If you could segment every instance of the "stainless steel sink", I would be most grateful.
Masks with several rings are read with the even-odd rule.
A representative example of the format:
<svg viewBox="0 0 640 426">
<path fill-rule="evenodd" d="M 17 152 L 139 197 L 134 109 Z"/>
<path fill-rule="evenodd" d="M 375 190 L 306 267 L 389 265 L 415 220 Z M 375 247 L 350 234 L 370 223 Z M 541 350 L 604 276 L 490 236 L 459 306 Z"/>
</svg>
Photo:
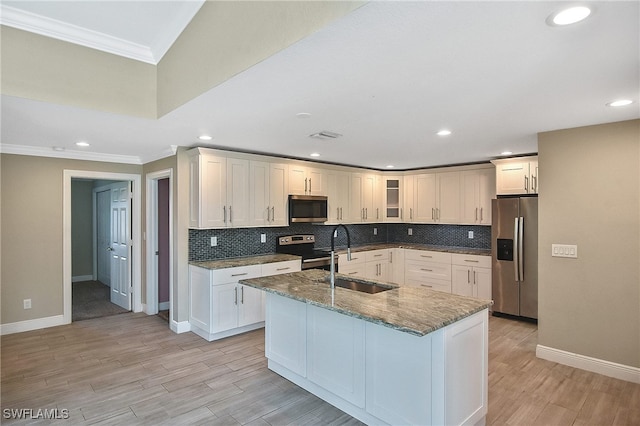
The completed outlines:
<svg viewBox="0 0 640 426">
<path fill-rule="evenodd" d="M 351 290 L 373 294 L 393 289 L 389 287 L 372 283 L 368 283 L 337 278 L 335 280 L 335 286 Z"/>
</svg>

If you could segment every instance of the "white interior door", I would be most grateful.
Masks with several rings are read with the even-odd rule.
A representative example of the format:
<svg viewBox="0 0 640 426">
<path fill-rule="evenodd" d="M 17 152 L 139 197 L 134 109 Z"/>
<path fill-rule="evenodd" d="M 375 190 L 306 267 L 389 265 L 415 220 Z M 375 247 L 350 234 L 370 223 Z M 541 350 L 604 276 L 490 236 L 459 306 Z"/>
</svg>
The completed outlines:
<svg viewBox="0 0 640 426">
<path fill-rule="evenodd" d="M 111 298 L 111 302 L 120 306 L 131 311 L 131 284 L 130 261 L 130 197 L 129 182 L 123 182 L 114 186 L 111 190 Z"/>
<path fill-rule="evenodd" d="M 97 280 L 106 285 L 111 287 L 111 280 L 110 276 L 111 270 L 111 221 L 110 217 L 111 213 L 111 190 L 104 190 L 96 193 L 96 198 L 97 244 L 96 250 L 97 276 Z"/>
</svg>

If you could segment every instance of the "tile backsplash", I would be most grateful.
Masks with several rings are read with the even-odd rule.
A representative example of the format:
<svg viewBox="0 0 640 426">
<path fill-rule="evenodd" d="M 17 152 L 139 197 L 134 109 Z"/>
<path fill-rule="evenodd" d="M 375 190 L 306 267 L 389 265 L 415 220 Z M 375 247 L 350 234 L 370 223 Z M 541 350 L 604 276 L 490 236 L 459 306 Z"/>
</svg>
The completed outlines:
<svg viewBox="0 0 640 426">
<path fill-rule="evenodd" d="M 332 225 L 293 224 L 285 227 L 249 228 L 189 230 L 189 261 L 198 261 L 274 253 L 276 246 L 276 239 L 282 235 L 305 234 L 314 234 L 316 239 L 316 248 L 330 248 Z M 352 224 L 346 225 L 349 231 L 352 246 L 380 243 L 406 243 L 427 244 L 484 249 L 491 249 L 491 226 L 423 224 Z M 345 232 L 341 228 L 335 241 L 336 247 L 346 247 L 347 240 Z M 217 237 L 217 246 L 211 247 L 211 237 Z M 265 234 L 266 242 L 261 244 L 261 234 Z M 468 238 L 469 231 L 473 231 L 474 239 Z M 412 235 L 408 235 L 411 228 Z"/>
</svg>

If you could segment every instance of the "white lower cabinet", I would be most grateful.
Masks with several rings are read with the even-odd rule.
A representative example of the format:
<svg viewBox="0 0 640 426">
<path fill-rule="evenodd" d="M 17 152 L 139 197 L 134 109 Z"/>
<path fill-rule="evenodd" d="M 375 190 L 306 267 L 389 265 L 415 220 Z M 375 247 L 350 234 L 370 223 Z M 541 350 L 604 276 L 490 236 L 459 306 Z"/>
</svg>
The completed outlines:
<svg viewBox="0 0 640 426">
<path fill-rule="evenodd" d="M 452 254 L 452 293 L 461 295 L 475 297 L 488 300 L 492 300 L 491 258 L 487 256 Z"/>
<path fill-rule="evenodd" d="M 487 413 L 488 401 L 488 311 L 484 310 L 424 336 L 416 336 L 310 304 L 274 294 L 267 293 L 267 304 L 265 353 L 271 370 L 365 423 L 378 425 L 391 424 L 447 425 L 482 424 Z"/>
<path fill-rule="evenodd" d="M 405 252 L 405 279 L 404 284 L 409 286 L 424 287 L 440 291 L 451 293 L 451 253 L 407 249 Z"/>
<path fill-rule="evenodd" d="M 296 271 L 300 271 L 300 261 L 290 261 L 288 262 L 279 262 L 263 265 L 254 265 L 213 270 L 190 265 L 189 269 L 190 283 L 190 319 L 191 331 L 210 341 L 222 338 L 263 327 L 265 319 L 265 296 L 263 291 L 237 283 L 239 280 Z"/>
</svg>

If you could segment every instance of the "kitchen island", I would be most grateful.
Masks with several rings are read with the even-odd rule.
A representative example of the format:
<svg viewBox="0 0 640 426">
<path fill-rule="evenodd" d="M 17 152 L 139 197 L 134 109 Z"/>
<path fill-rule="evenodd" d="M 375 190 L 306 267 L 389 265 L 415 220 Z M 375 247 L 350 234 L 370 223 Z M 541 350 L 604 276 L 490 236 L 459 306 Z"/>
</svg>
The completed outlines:
<svg viewBox="0 0 640 426">
<path fill-rule="evenodd" d="M 484 424 L 487 408 L 488 338 L 488 310 L 490 301 L 454 295 L 421 288 L 383 285 L 390 288 L 374 295 L 337 287 L 331 290 L 327 271 L 313 270 L 239 281 L 244 285 L 264 290 L 267 294 L 266 313 L 265 353 L 270 369 L 356 418 L 368 424 Z M 337 273 L 336 278 L 350 279 Z"/>
</svg>

